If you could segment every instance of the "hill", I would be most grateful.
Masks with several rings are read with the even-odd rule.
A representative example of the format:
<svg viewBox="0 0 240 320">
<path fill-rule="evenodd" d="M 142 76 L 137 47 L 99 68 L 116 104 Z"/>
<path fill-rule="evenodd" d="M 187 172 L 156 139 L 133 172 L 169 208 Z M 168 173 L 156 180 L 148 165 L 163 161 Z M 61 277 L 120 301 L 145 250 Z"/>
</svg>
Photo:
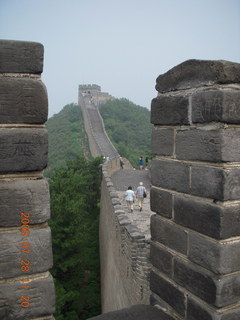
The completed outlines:
<svg viewBox="0 0 240 320">
<path fill-rule="evenodd" d="M 150 122 L 150 111 L 146 108 L 139 106 L 124 98 L 109 101 L 99 106 L 99 110 L 104 122 L 106 130 L 110 139 L 118 151 L 121 156 L 126 157 L 136 168 L 140 156 L 147 157 L 145 156 L 150 156 L 151 144 L 151 138 L 152 126 Z"/>
<path fill-rule="evenodd" d="M 56 167 L 66 166 L 66 161 L 71 160 L 79 156 L 83 156 L 84 158 L 89 159 L 90 155 L 87 136 L 84 129 L 84 125 L 82 113 L 81 108 L 77 105 L 72 103 L 65 106 L 59 113 L 48 119 L 46 126 L 48 131 L 49 139 L 49 148 L 48 163 L 48 167 L 45 171 L 45 175 L 49 176 L 53 169 L 58 168 Z"/>
</svg>

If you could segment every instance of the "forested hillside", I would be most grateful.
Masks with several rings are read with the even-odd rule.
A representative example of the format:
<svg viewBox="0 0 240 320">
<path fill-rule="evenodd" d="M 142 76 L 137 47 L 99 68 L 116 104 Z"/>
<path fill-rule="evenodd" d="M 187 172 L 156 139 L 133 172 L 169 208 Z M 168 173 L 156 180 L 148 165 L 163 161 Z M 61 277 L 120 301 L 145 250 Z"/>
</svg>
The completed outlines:
<svg viewBox="0 0 240 320">
<path fill-rule="evenodd" d="M 76 158 L 78 156 L 83 156 L 88 159 L 90 155 L 87 136 L 84 129 L 84 125 L 83 118 L 81 110 L 79 106 L 72 103 L 67 105 L 57 114 L 52 117 L 47 121 L 46 126 L 48 131 L 49 139 L 49 144 L 48 167 L 45 171 L 45 175 L 49 175 L 50 171 L 51 171 L 55 168 L 66 165 L 66 161 Z"/>
<path fill-rule="evenodd" d="M 51 219 L 49 223 L 52 231 L 52 238 L 54 262 L 53 268 L 51 272 L 55 280 L 57 309 L 55 315 L 56 320 L 84 320 L 100 313 L 100 275 L 99 256 L 98 233 L 100 198 L 100 170 L 101 158 L 96 158 L 88 161 L 83 158 L 78 158 L 67 163 L 66 167 L 56 169 L 54 174 L 50 182 L 51 206 Z"/>
<path fill-rule="evenodd" d="M 126 99 L 122 98 L 106 102 L 105 104 L 100 105 L 99 110 L 104 121 L 105 127 L 109 137 L 121 156 L 126 157 L 131 162 L 133 166 L 137 166 L 139 157 L 141 156 L 145 157 L 150 155 L 151 146 L 150 148 L 152 126 L 150 123 L 150 111 L 146 108 L 141 107 L 133 103 Z"/>
</svg>

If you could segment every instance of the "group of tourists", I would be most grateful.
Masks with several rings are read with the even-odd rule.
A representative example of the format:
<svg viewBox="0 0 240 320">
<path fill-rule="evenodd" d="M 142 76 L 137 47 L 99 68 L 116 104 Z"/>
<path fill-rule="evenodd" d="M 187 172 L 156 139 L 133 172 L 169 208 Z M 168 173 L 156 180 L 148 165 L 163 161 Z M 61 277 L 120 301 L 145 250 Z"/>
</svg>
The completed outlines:
<svg viewBox="0 0 240 320">
<path fill-rule="evenodd" d="M 133 206 L 136 199 L 138 202 L 139 210 L 142 211 L 144 200 L 147 196 L 147 192 L 145 187 L 143 186 L 143 182 L 140 182 L 135 192 L 133 191 L 131 186 L 129 186 L 125 193 L 125 198 L 129 212 L 133 212 Z"/>
</svg>

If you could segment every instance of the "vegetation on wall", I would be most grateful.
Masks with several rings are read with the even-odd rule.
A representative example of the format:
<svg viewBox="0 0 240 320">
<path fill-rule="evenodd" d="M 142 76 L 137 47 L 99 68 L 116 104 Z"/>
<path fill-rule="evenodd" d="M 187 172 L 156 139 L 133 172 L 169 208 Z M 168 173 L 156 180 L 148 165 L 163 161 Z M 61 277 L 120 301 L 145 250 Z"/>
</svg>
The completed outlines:
<svg viewBox="0 0 240 320">
<path fill-rule="evenodd" d="M 48 131 L 49 139 L 49 148 L 48 163 L 48 167 L 45 171 L 45 175 L 49 176 L 50 172 L 55 168 L 66 165 L 66 161 L 76 158 L 78 156 L 83 156 L 86 158 L 90 158 L 90 153 L 89 149 L 87 136 L 84 129 L 84 124 L 83 119 L 82 112 L 79 106 L 73 103 L 67 105 L 57 114 L 52 117 L 47 121 L 46 126 Z"/>
<path fill-rule="evenodd" d="M 109 101 L 104 104 L 100 105 L 99 110 L 102 116 L 106 130 L 110 139 L 118 151 L 120 155 L 129 159 L 133 166 L 137 166 L 138 162 L 140 156 L 147 157 L 145 156 L 151 157 L 150 152 L 151 148 L 150 144 L 151 140 L 152 125 L 150 123 L 150 111 L 146 108 L 141 107 L 124 98 Z"/>
<path fill-rule="evenodd" d="M 50 183 L 51 201 L 51 213 L 52 217 L 49 223 L 52 231 L 52 238 L 54 261 L 54 266 L 51 272 L 55 281 L 57 301 L 56 302 L 57 309 L 55 314 L 56 320 L 83 320 L 101 313 L 100 304 L 100 273 L 98 243 L 98 235 L 100 192 L 100 166 L 102 159 L 98 158 L 88 161 L 83 158 L 78 158 L 67 163 L 67 167 L 56 169 Z"/>
</svg>

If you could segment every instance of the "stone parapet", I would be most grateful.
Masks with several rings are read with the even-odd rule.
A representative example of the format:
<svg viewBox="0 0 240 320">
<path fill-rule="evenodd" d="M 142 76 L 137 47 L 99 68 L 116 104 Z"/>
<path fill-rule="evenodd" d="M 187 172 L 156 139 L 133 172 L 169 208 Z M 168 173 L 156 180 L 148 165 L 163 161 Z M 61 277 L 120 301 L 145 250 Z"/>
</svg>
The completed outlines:
<svg viewBox="0 0 240 320">
<path fill-rule="evenodd" d="M 105 163 L 102 169 L 103 174 L 101 192 L 100 234 L 100 249 L 101 271 L 101 286 L 102 312 L 107 312 L 131 306 L 135 304 L 149 304 L 149 299 L 150 295 L 149 286 L 150 262 L 149 263 L 150 246 L 150 242 L 137 226 L 133 225 L 126 212 L 121 204 L 121 200 L 118 195 L 111 180 L 111 175 L 118 170 L 121 170 L 119 158 L 115 158 Z M 125 167 L 131 166 L 127 159 L 123 159 Z"/>
<path fill-rule="evenodd" d="M 48 138 L 44 124 L 47 119 L 48 109 L 47 91 L 41 80 L 41 74 L 43 67 L 43 47 L 40 43 L 22 41 L 0 40 L 0 187 L 0 240 L 1 244 L 0 253 L 0 318 L 5 320 L 44 319 L 52 319 L 55 308 L 55 296 L 53 279 L 48 271 L 52 266 L 53 260 L 52 256 L 51 233 L 47 223 L 50 216 L 50 201 L 48 184 L 41 171 L 47 166 Z"/>
<path fill-rule="evenodd" d="M 169 319 L 207 319 L 211 320 L 236 319 L 240 317 L 240 280 L 240 213 L 240 181 L 239 177 L 240 165 L 240 102 L 240 64 L 224 61 L 211 61 L 189 60 L 177 66 L 158 78 L 156 88 L 159 92 L 158 97 L 153 99 L 151 109 L 151 121 L 154 125 L 152 136 L 152 151 L 155 155 L 152 166 L 151 210 L 157 212 L 151 219 L 151 261 L 153 265 L 150 280 L 150 286 L 152 293 L 151 303 L 161 308 Z"/>
</svg>

